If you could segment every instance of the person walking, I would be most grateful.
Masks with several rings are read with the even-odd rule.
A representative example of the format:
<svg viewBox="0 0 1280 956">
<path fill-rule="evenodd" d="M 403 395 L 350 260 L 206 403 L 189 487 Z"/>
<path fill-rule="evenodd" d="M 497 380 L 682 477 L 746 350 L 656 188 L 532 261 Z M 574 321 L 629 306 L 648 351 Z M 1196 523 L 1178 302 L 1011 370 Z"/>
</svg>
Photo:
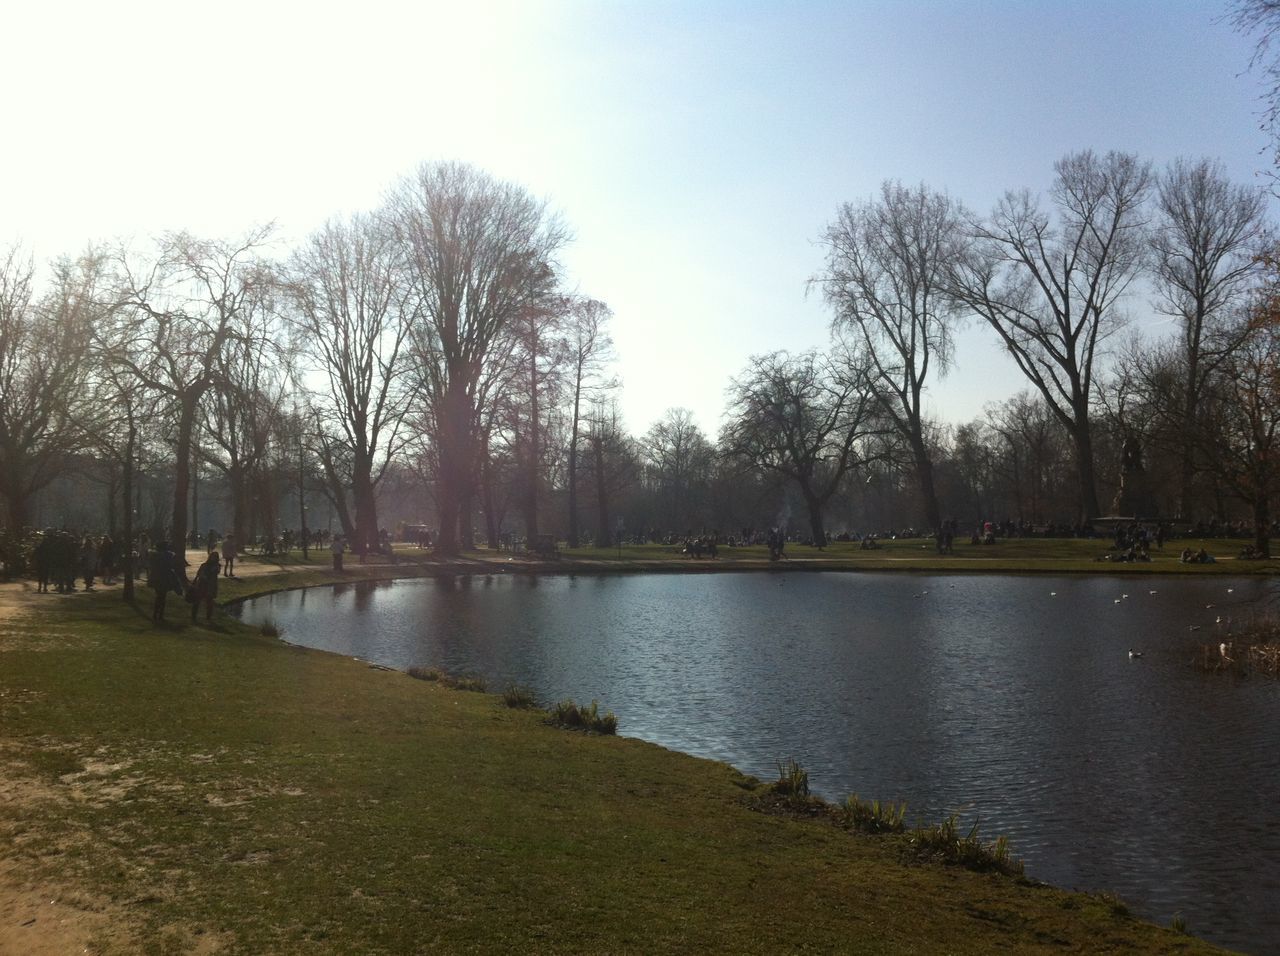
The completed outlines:
<svg viewBox="0 0 1280 956">
<path fill-rule="evenodd" d="M 233 568 L 235 560 L 237 556 L 237 544 L 233 534 L 228 533 L 222 543 L 223 574 L 229 578 L 234 578 Z"/>
<path fill-rule="evenodd" d="M 217 549 L 209 550 L 207 559 L 197 570 L 193 585 L 194 594 L 191 603 L 191 622 L 196 623 L 198 611 L 202 604 L 205 608 L 206 622 L 211 622 L 214 603 L 218 590 L 220 564 Z"/>
</svg>

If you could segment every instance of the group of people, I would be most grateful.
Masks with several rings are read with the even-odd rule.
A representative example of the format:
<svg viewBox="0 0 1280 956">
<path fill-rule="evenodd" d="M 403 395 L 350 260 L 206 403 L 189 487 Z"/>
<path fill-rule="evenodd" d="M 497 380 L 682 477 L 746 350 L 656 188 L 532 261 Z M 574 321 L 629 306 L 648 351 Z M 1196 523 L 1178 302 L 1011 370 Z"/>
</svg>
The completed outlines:
<svg viewBox="0 0 1280 956">
<path fill-rule="evenodd" d="M 102 579 L 105 584 L 113 583 L 118 567 L 120 555 L 116 545 L 109 535 L 77 535 L 65 530 L 50 529 L 38 533 L 38 539 L 31 551 L 38 592 L 48 592 L 51 586 L 59 593 L 76 592 L 76 580 L 82 577 L 85 591 L 94 591 L 95 580 Z"/>
</svg>

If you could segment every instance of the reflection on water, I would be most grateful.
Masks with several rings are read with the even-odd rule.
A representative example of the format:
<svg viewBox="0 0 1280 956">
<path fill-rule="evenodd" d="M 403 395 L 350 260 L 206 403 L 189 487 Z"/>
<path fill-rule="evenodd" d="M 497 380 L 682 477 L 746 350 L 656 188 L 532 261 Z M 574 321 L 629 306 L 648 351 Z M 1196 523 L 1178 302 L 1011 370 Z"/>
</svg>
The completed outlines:
<svg viewBox="0 0 1280 956">
<path fill-rule="evenodd" d="M 816 791 L 837 800 L 849 793 L 907 800 L 911 819 L 960 812 L 981 817 L 984 833 L 1007 833 L 1033 876 L 1068 887 L 1112 890 L 1162 924 L 1180 912 L 1193 931 L 1228 945 L 1264 952 L 1280 939 L 1280 820 L 1275 809 L 1280 765 L 1280 683 L 1207 676 L 1186 666 L 1196 645 L 1220 640 L 1219 616 L 1240 621 L 1269 589 L 1263 580 L 1075 578 L 848 574 L 715 574 L 584 577 L 459 576 L 291 592 L 248 602 L 245 620 L 276 619 L 286 639 L 403 668 L 418 665 L 485 674 L 493 687 L 512 681 L 533 687 L 543 700 L 596 698 L 619 715 L 620 732 L 773 776 L 777 759 L 793 756 L 807 768 Z M 1146 652 L 1140 661 L 1128 660 L 1130 646 Z"/>
</svg>

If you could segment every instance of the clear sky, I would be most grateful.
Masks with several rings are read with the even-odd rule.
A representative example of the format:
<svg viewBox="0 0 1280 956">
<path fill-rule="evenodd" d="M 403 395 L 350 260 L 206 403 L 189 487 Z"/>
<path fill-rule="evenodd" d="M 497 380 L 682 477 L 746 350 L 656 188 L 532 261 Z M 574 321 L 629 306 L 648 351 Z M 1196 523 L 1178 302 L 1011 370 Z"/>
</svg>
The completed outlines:
<svg viewBox="0 0 1280 956">
<path fill-rule="evenodd" d="M 823 264 L 817 240 L 840 201 L 868 198 L 885 178 L 928 183 L 983 211 L 1007 188 L 1047 188 L 1055 159 L 1078 148 L 1131 150 L 1162 164 L 1178 155 L 1218 157 L 1243 182 L 1267 163 L 1257 122 L 1259 81 L 1246 71 L 1252 45 L 1220 20 L 1226 1 L 782 2 L 303 2 L 119 3 L 5 3 L 0 51 L 5 136 L 0 147 L 0 243 L 22 238 L 40 257 L 75 251 L 89 241 L 182 228 L 209 235 L 236 235 L 252 224 L 275 219 L 285 242 L 299 238 L 327 217 L 373 206 L 390 183 L 425 159 L 461 159 L 522 183 L 560 210 L 577 235 L 563 260 L 574 287 L 612 305 L 627 424 L 641 432 L 670 405 L 689 406 L 710 435 L 719 428 L 726 385 L 754 353 L 825 345 L 829 313 L 805 283 Z M 961 336 L 954 373 L 931 387 L 931 405 L 946 420 L 967 420 L 1023 384 L 987 329 L 974 325 Z M 1127 304 L 1139 325 L 1153 323 L 1142 295 Z"/>
</svg>

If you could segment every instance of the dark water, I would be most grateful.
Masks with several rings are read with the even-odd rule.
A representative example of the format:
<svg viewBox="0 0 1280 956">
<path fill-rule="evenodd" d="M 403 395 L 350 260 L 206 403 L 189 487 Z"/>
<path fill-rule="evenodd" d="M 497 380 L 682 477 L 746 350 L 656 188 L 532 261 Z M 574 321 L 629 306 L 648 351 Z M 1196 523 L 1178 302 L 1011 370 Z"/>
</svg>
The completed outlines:
<svg viewBox="0 0 1280 956">
<path fill-rule="evenodd" d="M 462 577 L 292 592 L 247 602 L 245 620 L 276 619 L 285 639 L 394 666 L 433 665 L 455 673 L 482 672 L 496 690 L 510 680 L 534 688 L 543 700 L 596 698 L 619 715 L 619 732 L 732 764 L 765 779 L 775 776 L 777 759 L 796 757 L 824 797 L 905 798 L 911 820 L 959 811 L 991 836 L 1005 832 L 1033 876 L 1062 886 L 1115 892 L 1138 912 L 1165 925 L 1179 912 L 1195 934 L 1254 953 L 1280 949 L 1280 683 L 1201 674 L 1187 665 L 1196 645 L 1218 642 L 1227 631 L 1258 608 L 1276 587 L 1258 579 L 952 576 L 758 573 L 587 577 Z"/>
</svg>

